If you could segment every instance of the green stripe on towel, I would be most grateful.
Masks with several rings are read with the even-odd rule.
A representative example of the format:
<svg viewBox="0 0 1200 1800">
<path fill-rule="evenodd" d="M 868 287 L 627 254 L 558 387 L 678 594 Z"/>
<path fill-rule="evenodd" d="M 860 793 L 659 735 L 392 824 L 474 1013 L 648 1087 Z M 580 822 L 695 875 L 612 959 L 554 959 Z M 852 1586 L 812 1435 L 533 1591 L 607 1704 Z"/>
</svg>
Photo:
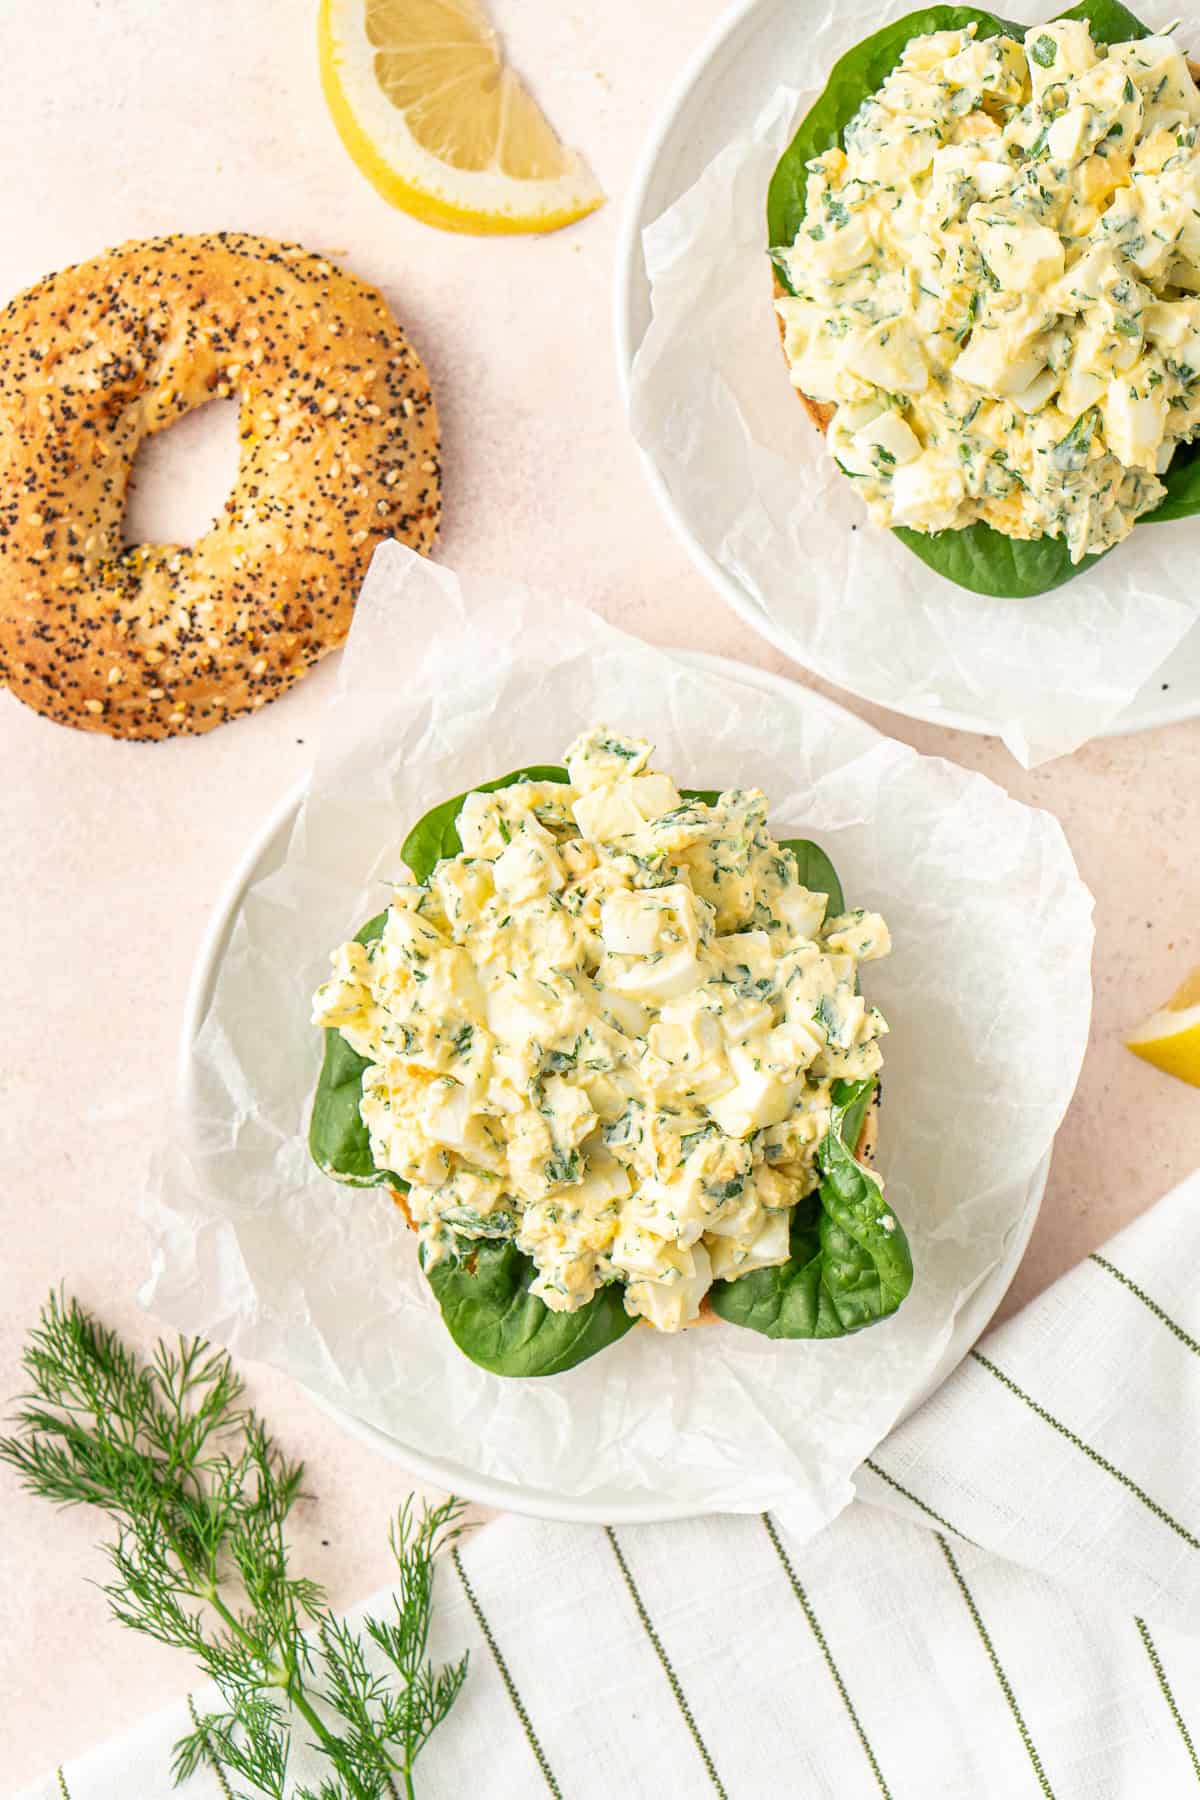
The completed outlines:
<svg viewBox="0 0 1200 1800">
<path fill-rule="evenodd" d="M 507 1665 L 462 1564 L 459 1551 L 456 1547 L 452 1552 L 452 1558 L 466 1597 L 493 1659 L 547 1787 L 556 1800 L 562 1800 L 562 1794 Z"/>
<path fill-rule="evenodd" d="M 1005 1698 L 1044 1795 L 1050 1800 L 1054 1800 L 1053 1791 L 1017 1702 L 1014 1692 L 996 1653 L 994 1646 L 971 1593 L 947 1540 L 937 1533 L 937 1540 L 972 1618 Z"/>
<path fill-rule="evenodd" d="M 969 1354 L 1046 1423 L 1133 1494 L 1144 1506 L 1192 1547 L 1200 1549 L 1200 1540 L 1146 1493 L 1143 1489 L 1030 1397 L 1007 1375 L 993 1364 L 976 1349 Z"/>
<path fill-rule="evenodd" d="M 1134 1621 L 1146 1650 L 1164 1698 L 1181 1736 L 1196 1777 L 1200 1782 L 1200 1762 L 1192 1739 L 1180 1712 L 1160 1658 L 1144 1620 L 1136 1616 Z"/>
<path fill-rule="evenodd" d="M 871 1458 L 866 1458 L 865 1464 L 872 1472 L 938 1524 L 958 1538 L 976 1548 L 981 1548 L 976 1542 L 944 1518 L 931 1507 L 892 1476 Z"/>
<path fill-rule="evenodd" d="M 60 1765 L 56 1771 L 57 1777 L 57 1782 L 62 1800 L 72 1800 L 62 1767 Z"/>
<path fill-rule="evenodd" d="M 1098 1253 L 1091 1253 L 1089 1259 L 1105 1270 L 1124 1286 L 1175 1335 L 1177 1339 L 1194 1353 L 1200 1356 L 1200 1344 L 1175 1321 L 1125 1273 Z"/>
<path fill-rule="evenodd" d="M 189 1693 L 187 1697 L 188 1709 L 196 1731 L 202 1733 L 209 1760 L 209 1765 L 215 1773 L 224 1800 L 235 1800 L 224 1771 L 217 1758 L 207 1734 L 203 1729 L 192 1695 Z"/>
<path fill-rule="evenodd" d="M 640 1620 L 666 1677 L 678 1707 L 716 1793 L 724 1800 L 729 1799 L 718 1774 L 712 1757 L 701 1735 L 681 1684 L 650 1618 L 639 1590 L 612 1527 L 604 1528 Z"/>
<path fill-rule="evenodd" d="M 891 1794 L 843 1679 L 830 1651 L 822 1630 L 803 1587 L 796 1574 L 769 1513 L 761 1516 L 769 1538 L 783 1567 L 847 1712 L 884 1800 L 892 1800 Z"/>
</svg>

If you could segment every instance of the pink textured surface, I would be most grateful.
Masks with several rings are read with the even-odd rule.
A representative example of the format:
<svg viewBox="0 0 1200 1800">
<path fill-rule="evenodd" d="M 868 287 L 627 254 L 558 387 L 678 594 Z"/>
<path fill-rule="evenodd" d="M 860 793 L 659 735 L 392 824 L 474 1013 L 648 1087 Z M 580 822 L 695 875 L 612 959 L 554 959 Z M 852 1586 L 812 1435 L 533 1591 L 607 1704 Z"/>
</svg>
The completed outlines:
<svg viewBox="0 0 1200 1800">
<path fill-rule="evenodd" d="M 723 609 L 663 527 L 623 425 L 609 338 L 610 270 L 619 207 L 662 92 L 719 11 L 717 0 L 616 0 L 602 9 L 531 0 L 496 7 L 514 51 L 605 183 L 612 203 L 577 229 L 546 240 L 481 241 L 438 234 L 391 212 L 346 160 L 319 99 L 310 9 L 267 0 L 249 12 L 210 0 L 60 0 L 8 34 L 0 160 L 21 174 L 0 187 L 0 293 L 127 237 L 180 229 L 242 227 L 337 252 L 384 288 L 431 365 L 446 426 L 447 510 L 441 556 L 457 568 L 501 570 L 574 595 L 644 638 L 725 653 L 805 679 Z M 188 971 L 219 885 L 261 818 L 306 766 L 333 671 L 329 663 L 285 702 L 203 740 L 142 748 L 69 733 L 0 696 L 0 838 L 8 852 L 1 927 L 6 1005 L 0 1147 L 6 1249 L 0 1268 L 0 1394 L 17 1390 L 20 1343 L 49 1287 L 61 1280 L 136 1340 L 154 1335 L 133 1297 L 146 1265 L 134 1204 L 154 1112 L 169 1076 Z M 1061 818 L 1097 900 L 1096 1005 L 1091 1053 L 1058 1146 L 1039 1226 L 1006 1305 L 1019 1305 L 1200 1162 L 1200 1095 L 1155 1073 L 1123 1050 L 1119 1032 L 1160 1001 L 1200 955 L 1195 857 L 1200 724 L 1094 745 L 1074 758 L 1025 775 L 996 743 L 922 727 L 864 708 L 876 724 L 922 749 L 958 759 Z M 80 1513 L 57 1517 L 0 1476 L 0 1663 L 6 1788 L 113 1733 L 182 1690 L 188 1674 L 174 1654 L 117 1630 L 88 1578 L 102 1575 L 95 1520 Z M 403 1473 L 347 1439 L 282 1377 L 255 1368 L 251 1390 L 291 1450 L 309 1460 L 311 1492 L 296 1533 L 307 1565 L 345 1603 L 387 1579 L 387 1517 L 407 1486 Z M 144 471 L 139 535 L 200 528 L 222 495 L 230 435 L 219 412 L 178 427 L 170 455 Z"/>
</svg>

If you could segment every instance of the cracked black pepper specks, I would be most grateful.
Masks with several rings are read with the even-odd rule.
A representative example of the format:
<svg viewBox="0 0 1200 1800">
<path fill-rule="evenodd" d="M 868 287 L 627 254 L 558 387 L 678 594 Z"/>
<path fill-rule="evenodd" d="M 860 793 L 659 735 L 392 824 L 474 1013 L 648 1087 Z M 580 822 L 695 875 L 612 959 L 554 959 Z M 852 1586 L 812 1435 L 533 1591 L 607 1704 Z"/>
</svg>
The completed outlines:
<svg viewBox="0 0 1200 1800">
<path fill-rule="evenodd" d="M 374 546 L 390 535 L 425 553 L 432 547 L 440 512 L 441 480 L 437 418 L 427 372 L 378 292 L 318 254 L 241 233 L 218 233 L 134 241 L 42 280 L 0 312 L 0 677 L 18 698 L 58 723 L 135 740 L 201 733 L 277 698 L 345 637 Z M 133 457 L 142 438 L 216 396 L 239 401 L 239 466 L 222 514 L 195 546 L 122 545 L 122 523 Z"/>
</svg>

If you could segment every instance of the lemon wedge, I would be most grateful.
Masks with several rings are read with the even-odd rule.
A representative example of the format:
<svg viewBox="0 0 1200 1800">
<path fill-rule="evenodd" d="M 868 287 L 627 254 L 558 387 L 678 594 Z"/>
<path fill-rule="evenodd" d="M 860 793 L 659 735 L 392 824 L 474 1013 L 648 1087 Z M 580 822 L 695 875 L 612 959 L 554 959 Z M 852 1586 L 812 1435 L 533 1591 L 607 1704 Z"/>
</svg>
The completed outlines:
<svg viewBox="0 0 1200 1800">
<path fill-rule="evenodd" d="M 1196 968 L 1164 1007 L 1151 1016 L 1126 1042 L 1135 1054 L 1162 1070 L 1200 1088 L 1200 968 Z"/>
<path fill-rule="evenodd" d="M 318 27 L 320 72 L 324 94 L 342 141 L 363 173 L 389 202 L 412 216 L 444 229 L 481 234 L 547 232 L 574 222 L 601 205 L 605 196 L 582 159 L 562 143 L 518 74 L 508 64 L 481 0 L 321 0 Z"/>
</svg>

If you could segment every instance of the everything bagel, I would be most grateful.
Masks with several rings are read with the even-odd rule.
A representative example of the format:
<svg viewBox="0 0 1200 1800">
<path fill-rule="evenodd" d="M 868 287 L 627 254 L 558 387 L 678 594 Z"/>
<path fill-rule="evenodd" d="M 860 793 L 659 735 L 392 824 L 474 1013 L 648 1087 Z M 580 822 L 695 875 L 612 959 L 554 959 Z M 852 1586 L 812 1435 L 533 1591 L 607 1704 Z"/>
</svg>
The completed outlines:
<svg viewBox="0 0 1200 1800">
<path fill-rule="evenodd" d="M 59 723 L 137 740 L 201 733 L 278 697 L 346 636 L 357 593 L 375 544 L 388 535 L 428 552 L 441 509 L 437 418 L 426 370 L 376 290 L 305 249 L 233 232 L 135 241 L 42 280 L 0 312 L 0 677 L 22 701 Z M 193 547 L 121 544 L 129 475 L 140 440 L 216 396 L 239 400 L 240 465 L 223 513 Z"/>
</svg>

